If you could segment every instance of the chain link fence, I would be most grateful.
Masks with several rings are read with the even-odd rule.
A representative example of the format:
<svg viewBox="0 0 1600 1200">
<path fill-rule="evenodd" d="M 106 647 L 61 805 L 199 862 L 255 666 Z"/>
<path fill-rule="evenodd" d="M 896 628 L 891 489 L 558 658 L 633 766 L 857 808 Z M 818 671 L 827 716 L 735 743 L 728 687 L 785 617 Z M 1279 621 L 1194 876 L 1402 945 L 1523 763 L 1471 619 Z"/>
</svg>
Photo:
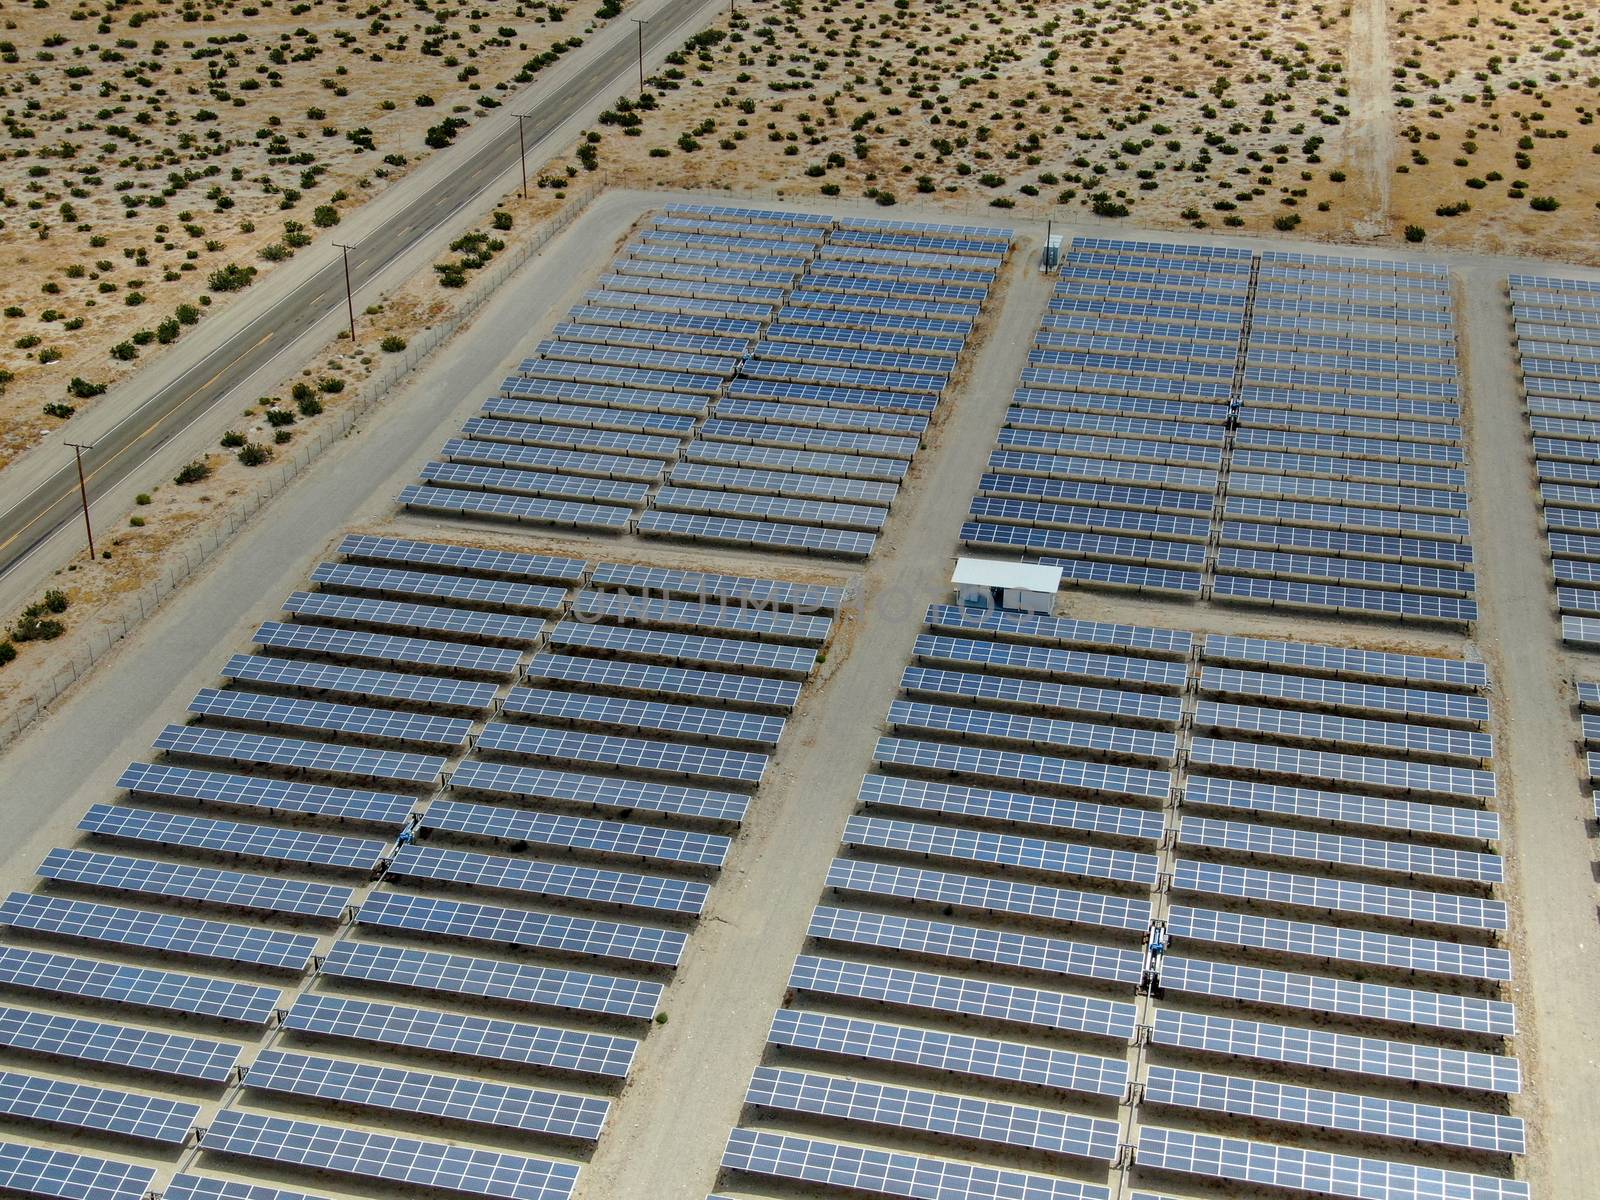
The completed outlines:
<svg viewBox="0 0 1600 1200">
<path fill-rule="evenodd" d="M 472 320 L 502 284 L 583 213 L 607 185 L 602 174 L 570 194 L 567 203 L 526 240 L 508 248 L 476 277 L 455 312 L 410 340 L 405 351 L 386 356 L 384 369 L 365 382 L 352 401 L 329 414 L 333 419 L 271 468 L 249 493 L 239 498 L 217 519 L 182 543 L 162 552 L 163 565 L 158 577 L 108 610 L 94 615 L 95 627 L 67 635 L 73 644 L 30 695 L 6 702 L 6 711 L 0 714 L 0 750 L 11 743 L 57 699 L 88 672 L 121 640 L 134 631 L 243 529 L 246 524 L 328 448 L 347 434 L 441 345 Z"/>
</svg>

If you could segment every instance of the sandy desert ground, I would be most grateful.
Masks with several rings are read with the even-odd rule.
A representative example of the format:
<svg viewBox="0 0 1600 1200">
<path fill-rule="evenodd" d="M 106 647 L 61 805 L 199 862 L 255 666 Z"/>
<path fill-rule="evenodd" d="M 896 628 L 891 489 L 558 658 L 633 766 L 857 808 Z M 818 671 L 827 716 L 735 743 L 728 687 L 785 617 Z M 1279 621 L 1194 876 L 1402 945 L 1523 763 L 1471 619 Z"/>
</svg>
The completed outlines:
<svg viewBox="0 0 1600 1200">
<path fill-rule="evenodd" d="M 277 1 L 67 9 L 60 0 L 54 6 L 9 4 L 0 11 L 0 248 L 8 266 L 0 291 L 5 318 L 0 353 L 0 467 L 34 444 L 42 432 L 96 401 L 97 390 L 122 379 L 250 284 L 249 278 L 328 236 L 342 218 L 500 103 L 496 96 L 530 79 L 594 29 L 601 3 L 489 5 L 471 8 Z"/>
</svg>

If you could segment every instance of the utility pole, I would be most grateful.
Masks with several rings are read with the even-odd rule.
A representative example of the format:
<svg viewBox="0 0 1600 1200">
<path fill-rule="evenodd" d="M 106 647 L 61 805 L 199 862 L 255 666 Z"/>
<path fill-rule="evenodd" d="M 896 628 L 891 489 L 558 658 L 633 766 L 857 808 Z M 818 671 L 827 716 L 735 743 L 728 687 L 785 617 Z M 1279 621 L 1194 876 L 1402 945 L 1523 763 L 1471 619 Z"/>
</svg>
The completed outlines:
<svg viewBox="0 0 1600 1200">
<path fill-rule="evenodd" d="M 347 295 L 347 308 L 352 349 L 356 346 L 356 331 L 353 306 L 353 291 L 350 274 L 348 255 L 354 246 L 334 242 L 335 247 L 340 249 L 342 253 Z"/>
<path fill-rule="evenodd" d="M 645 80 L 643 58 L 644 45 L 643 40 L 643 35 L 646 19 L 638 18 L 631 18 L 638 28 L 638 63 L 640 96 L 643 96 L 645 89 Z"/>
<path fill-rule="evenodd" d="M 519 158 L 521 169 L 521 196 L 525 201 L 528 195 L 527 188 L 526 154 L 523 122 L 531 118 L 531 114 L 515 114 L 517 122 L 517 128 L 519 144 Z"/>
<path fill-rule="evenodd" d="M 74 450 L 80 486 L 80 494 L 88 544 L 89 555 L 92 562 L 96 556 L 90 517 L 89 503 L 87 498 L 86 483 L 82 462 L 82 451 L 94 449 L 94 444 L 65 443 Z"/>
</svg>

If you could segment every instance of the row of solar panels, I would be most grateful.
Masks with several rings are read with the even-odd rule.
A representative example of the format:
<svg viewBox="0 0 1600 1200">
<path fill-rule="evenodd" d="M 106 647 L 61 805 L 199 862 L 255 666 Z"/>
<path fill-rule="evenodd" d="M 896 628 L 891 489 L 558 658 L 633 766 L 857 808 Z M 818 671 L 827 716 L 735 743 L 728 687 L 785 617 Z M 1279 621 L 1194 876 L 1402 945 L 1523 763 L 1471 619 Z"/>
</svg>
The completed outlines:
<svg viewBox="0 0 1600 1200">
<path fill-rule="evenodd" d="M 1522 1195 L 1513 1182 L 1481 1171 L 1527 1149 L 1523 1123 L 1498 1111 L 1492 1098 L 1520 1090 L 1520 1068 L 1496 1046 L 1515 1032 L 1514 1010 L 1494 990 L 1510 977 L 1507 906 L 1489 893 L 1502 871 L 1485 846 L 1499 836 L 1492 776 L 1475 765 L 1491 752 L 1483 665 L 1460 660 L 1114 625 L 1014 612 L 931 606 L 908 668 L 882 738 L 796 965 L 722 1163 L 730 1179 L 822 1183 L 878 1195 L 1110 1195 L 1113 1164 L 1186 1171 L 1220 1184 L 1296 1187 L 1288 1163 L 1332 1163 L 1396 1182 L 1372 1196 L 1423 1195 L 1442 1179 L 1472 1195 Z M 1191 1121 L 1265 1164 L 1242 1174 L 1202 1156 L 1181 1168 L 1149 1151 L 1155 1137 L 1182 1140 Z M 1349 736 L 1373 756 L 1309 753 L 1273 744 Z M 1264 762 L 1204 750 L 1201 730 L 1225 728 L 1248 740 L 1224 744 L 1265 754 Z M 1124 1158 L 1118 1103 L 1140 1104 L 1132 1157 Z M 1141 1032 L 1134 995 L 1155 986 L 1154 1025 Z M 1131 1077 L 1124 1047 L 1142 1035 L 1151 1065 Z M 1356 1158 L 1339 1145 L 1351 1135 L 1398 1157 Z M 1447 745 L 1466 753 L 1472 767 L 1426 762 Z M 1434 1168 L 1403 1161 L 1412 1152 L 1462 1156 Z M 1153 976 L 1147 936 L 1158 919 L 1164 944 Z M 1014 1166 L 1016 1149 L 1044 1155 L 1050 1170 Z M 1150 768 L 1175 765 L 1176 736 L 1190 748 L 1183 774 Z"/>
<path fill-rule="evenodd" d="M 1593 340 L 1600 335 L 1600 310 L 1595 309 L 1593 285 L 1589 281 L 1513 275 L 1510 282 L 1512 318 L 1558 608 L 1562 616 L 1564 641 L 1577 646 L 1600 644 L 1590 620 L 1600 612 L 1600 512 L 1595 512 L 1600 482 L 1600 391 L 1590 395 L 1583 380 L 1592 380 L 1598 367 Z"/>
<path fill-rule="evenodd" d="M 52 1071 L 125 1071 L 186 1084 L 243 1084 L 202 1128 L 197 1102 L 0 1070 L 0 1113 L 56 1128 L 176 1146 L 196 1137 L 205 1154 L 340 1174 L 369 1186 L 386 1182 L 521 1200 L 570 1195 L 579 1171 L 570 1150 L 596 1142 L 641 1044 L 637 1027 L 660 1012 L 663 973 L 676 967 L 749 801 L 845 598 L 833 587 L 352 534 L 288 606 L 297 619 L 258 643 L 297 651 L 234 656 L 223 673 L 235 686 L 203 689 L 189 708 L 200 724 L 170 726 L 157 741 L 171 761 L 128 768 L 123 803 L 92 805 L 78 826 L 92 843 L 51 851 L 37 869 L 44 886 L 0 902 L 0 923 L 23 943 L 0 947 L 0 984 L 53 1005 L 83 1004 L 162 1019 L 195 1016 L 255 1034 L 276 1014 L 283 1037 L 251 1058 L 237 1041 L 50 1012 L 0 1006 L 0 1048 L 49 1059 Z M 353 1106 L 363 1121 L 445 1121 L 446 1140 L 434 1141 L 313 1120 L 305 1106 Z M 83 1160 L 85 1200 L 145 1177 L 113 1160 Z M 482 1137 L 554 1139 L 551 1157 L 458 1144 Z M 222 1199 L 253 1200 L 252 1185 L 198 1181 Z M 56 1173 L 52 1181 L 7 1183 L 29 1195 L 78 1186 Z M 448 1060 L 451 1072 L 383 1060 L 393 1054 Z M 504 1080 L 507 1068 L 557 1077 L 549 1084 Z M 257 817 L 249 822 L 193 810 L 194 803 Z M 443 1000 L 443 1009 L 405 1003 L 406 992 Z M 159 970 L 122 961 L 151 954 L 170 964 Z M 361 789 L 308 780 L 307 774 L 353 780 Z M 449 793 L 428 795 L 452 763 Z M 35 938 L 66 945 L 70 952 L 30 947 Z M 298 821 L 337 821 L 337 833 Z"/>
</svg>

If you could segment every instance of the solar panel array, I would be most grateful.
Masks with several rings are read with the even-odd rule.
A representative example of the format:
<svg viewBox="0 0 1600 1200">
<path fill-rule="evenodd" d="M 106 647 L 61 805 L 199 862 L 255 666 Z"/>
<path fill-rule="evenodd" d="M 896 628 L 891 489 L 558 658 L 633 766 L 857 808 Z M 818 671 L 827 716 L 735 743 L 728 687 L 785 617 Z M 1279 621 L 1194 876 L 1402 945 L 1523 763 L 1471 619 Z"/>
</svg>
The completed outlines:
<svg viewBox="0 0 1600 1200">
<path fill-rule="evenodd" d="M 1582 280 L 1511 274 L 1509 281 L 1511 315 L 1558 609 L 1562 616 L 1563 642 L 1582 648 L 1600 644 L 1600 523 L 1600 348 L 1592 284 Z"/>
<path fill-rule="evenodd" d="M 1011 242 L 1007 232 L 983 229 L 961 237 L 928 237 L 914 225 L 890 222 L 871 228 L 829 218 L 799 221 L 790 213 L 671 204 L 643 218 L 601 277 L 500 388 L 399 497 L 403 506 L 425 512 L 854 558 L 870 556 L 902 478 L 921 444 Z"/>
<path fill-rule="evenodd" d="M 1193 638 L 1175 631 L 935 605 L 889 715 L 873 773 L 866 777 L 789 981 L 790 997 L 770 1028 L 767 1061 L 751 1082 L 745 1126 L 735 1130 L 723 1165 L 732 1172 L 776 1179 L 830 1181 L 882 1196 L 923 1195 L 902 1185 L 904 1178 L 938 1181 L 930 1196 L 1109 1195 L 1105 1185 L 1120 1147 L 1116 1108 L 1131 1082 L 1126 1051 L 1137 1030 L 1137 998 L 1155 887 Z M 1019 1146 L 1051 1158 L 1050 1176 L 1009 1179 L 1001 1151 Z M 775 1120 L 804 1153 L 763 1155 L 754 1140 Z M 843 1178 L 837 1134 L 863 1156 L 862 1176 Z M 835 1174 L 814 1174 L 814 1162 L 832 1159 Z"/>
<path fill-rule="evenodd" d="M 1249 259 L 1188 257 L 1172 248 L 1078 238 L 1069 248 L 999 438 L 959 536 L 966 545 L 988 552 L 1024 555 L 1063 569 L 1063 584 L 1198 596 L 1213 528 L 1211 512 L 1223 462 L 1231 378 L 1243 339 L 1250 272 Z"/>
<path fill-rule="evenodd" d="M 291 615 L 222 667 L 225 686 L 204 688 L 155 742 L 163 760 L 129 765 L 118 802 L 92 804 L 79 823 L 80 843 L 50 851 L 37 869 L 41 887 L 3 897 L 0 991 L 38 1009 L 0 1004 L 0 1051 L 82 1080 L 0 1070 L 0 1119 L 159 1146 L 198 1141 L 207 1161 L 234 1158 L 230 1172 L 335 1172 L 369 1193 L 398 1184 L 532 1200 L 570 1196 L 651 1023 L 808 677 L 826 649 L 846 593 L 831 585 L 620 563 L 602 563 L 356 534 L 285 605 Z M 66 1160 L 16 1189 L 41 1195 L 82 1176 L 60 1195 L 121 1200 L 123 1163 Z M 173 1190 L 219 1200 L 315 1200 L 273 1187 L 189 1176 Z M 223 1111 L 135 1090 L 155 1076 L 205 1090 Z M 421 1120 L 448 1124 L 441 1141 L 403 1136 Z M 251 1048 L 276 1013 L 282 1033 L 269 1049 Z M 86 1003 L 95 1016 L 51 1011 Z"/>
<path fill-rule="evenodd" d="M 1487 673 L 1481 662 L 1140 627 L 1009 611 L 932 605 L 822 891 L 722 1164 L 729 1187 L 821 1183 L 881 1196 L 923 1195 L 1002 1195 L 1019 1145 L 1057 1165 L 1051 1180 L 1090 1195 L 1112 1195 L 1125 1169 L 1134 1188 L 1185 1173 L 1240 1196 L 1275 1187 L 1336 1194 L 1353 1171 L 1375 1200 L 1430 1195 L 1441 1179 L 1464 1195 L 1520 1197 L 1512 1158 L 1526 1152 L 1527 1128 L 1505 1108 L 1523 1078 L 1508 1043 L 1516 1031 L 1496 797 Z"/>
<path fill-rule="evenodd" d="M 1394 263 L 1278 253 L 1200 255 L 1183 245 L 1077 238 L 1063 260 L 1054 292 L 960 538 L 985 553 L 1022 556 L 1063 569 L 1063 583 L 1461 625 L 1476 618 L 1449 276 L 1419 273 L 1396 286 Z"/>
</svg>

